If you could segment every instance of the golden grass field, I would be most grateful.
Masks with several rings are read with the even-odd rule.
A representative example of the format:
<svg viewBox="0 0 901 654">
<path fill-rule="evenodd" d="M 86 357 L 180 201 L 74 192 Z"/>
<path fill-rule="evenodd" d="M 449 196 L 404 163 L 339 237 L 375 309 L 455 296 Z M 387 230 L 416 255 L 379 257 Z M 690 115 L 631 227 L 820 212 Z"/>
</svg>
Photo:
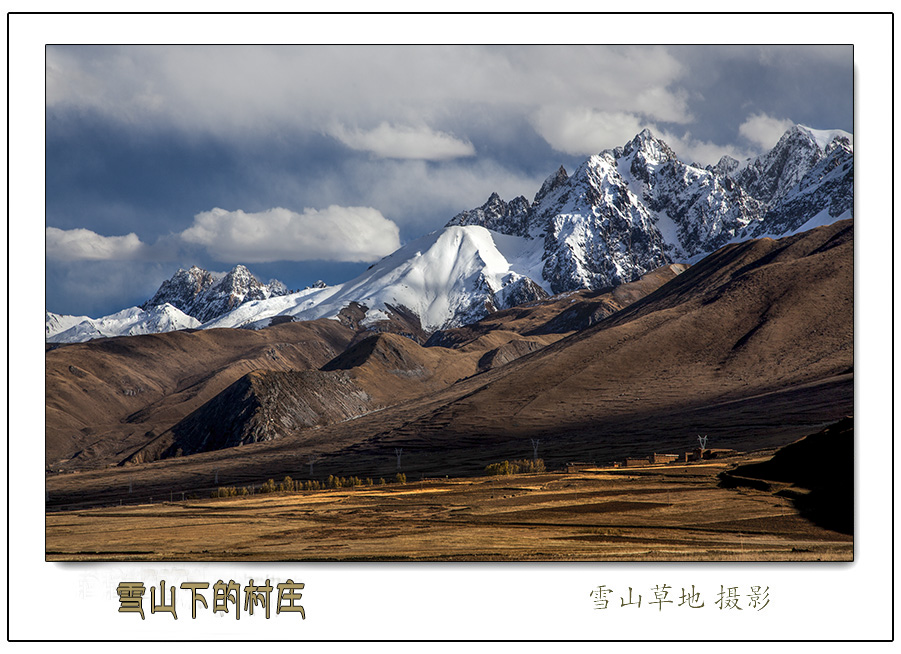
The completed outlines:
<svg viewBox="0 0 901 654">
<path fill-rule="evenodd" d="M 701 463 L 640 468 L 594 469 L 572 474 L 559 473 L 420 481 L 396 485 L 171 502 L 48 513 L 46 517 L 46 555 L 48 561 L 385 561 L 394 560 L 417 561 L 848 561 L 853 559 L 853 536 L 826 530 L 801 517 L 790 499 L 769 490 L 719 488 L 717 474 L 737 463 L 749 463 L 767 458 L 760 453 Z"/>
</svg>

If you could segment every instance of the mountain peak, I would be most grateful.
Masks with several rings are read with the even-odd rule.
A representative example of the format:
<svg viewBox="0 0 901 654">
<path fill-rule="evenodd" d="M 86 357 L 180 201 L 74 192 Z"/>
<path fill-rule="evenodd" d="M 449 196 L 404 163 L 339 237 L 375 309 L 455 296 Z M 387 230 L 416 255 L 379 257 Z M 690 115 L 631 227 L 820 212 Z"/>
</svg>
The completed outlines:
<svg viewBox="0 0 901 654">
<path fill-rule="evenodd" d="M 530 206 L 525 197 L 521 196 L 515 198 L 509 202 L 503 201 L 496 192 L 492 192 L 487 201 L 480 207 L 459 213 L 448 222 L 444 227 L 478 225 L 494 231 L 506 234 L 524 236 L 528 235 L 528 222 Z"/>
<path fill-rule="evenodd" d="M 708 169 L 721 175 L 725 176 L 737 170 L 740 166 L 740 162 L 736 159 L 728 155 L 723 155 L 715 166 L 709 166 Z"/>
<path fill-rule="evenodd" d="M 260 283 L 245 265 L 238 264 L 225 275 L 220 283 L 223 284 L 245 286 L 257 285 Z"/>
<path fill-rule="evenodd" d="M 803 179 L 824 157 L 826 148 L 834 135 L 841 130 L 813 130 L 802 125 L 793 125 L 782 136 L 771 150 L 755 159 L 737 173 L 736 180 L 752 197 L 765 204 L 770 205 L 778 200 Z"/>
<path fill-rule="evenodd" d="M 556 172 L 547 177 L 533 199 L 533 206 L 538 204 L 550 193 L 566 183 L 569 177 L 563 165 L 561 165 Z"/>
<path fill-rule="evenodd" d="M 167 303 L 201 322 L 206 322 L 223 314 L 248 301 L 284 295 L 288 292 L 285 285 L 275 279 L 266 285 L 260 283 L 245 265 L 238 264 L 225 275 L 215 275 L 194 264 L 189 270 L 180 269 L 168 280 L 164 281 L 151 299 L 140 307 L 145 310 Z"/>
<path fill-rule="evenodd" d="M 637 155 L 641 154 L 648 162 L 656 164 L 679 159 L 674 151 L 664 142 L 654 136 L 650 129 L 645 128 L 622 148 L 623 155 L 628 156 L 633 154 Z"/>
</svg>

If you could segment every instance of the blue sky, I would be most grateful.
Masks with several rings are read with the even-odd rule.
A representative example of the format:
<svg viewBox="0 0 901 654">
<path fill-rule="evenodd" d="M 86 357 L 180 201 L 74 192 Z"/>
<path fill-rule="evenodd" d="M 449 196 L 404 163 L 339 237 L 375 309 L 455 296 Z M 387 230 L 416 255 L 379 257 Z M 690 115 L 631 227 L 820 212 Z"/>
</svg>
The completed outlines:
<svg viewBox="0 0 901 654">
<path fill-rule="evenodd" d="M 145 301 L 177 269 L 195 264 L 219 272 L 242 262 L 264 281 L 276 277 L 296 289 L 321 279 L 331 284 L 346 281 L 403 243 L 440 227 L 457 212 L 482 204 L 493 190 L 508 199 L 521 194 L 531 199 L 545 177 L 562 164 L 570 171 L 589 155 L 624 143 L 646 126 L 689 162 L 714 163 L 725 153 L 740 159 L 767 150 L 791 123 L 853 132 L 853 71 L 851 46 L 423 46 L 49 46 L 46 51 L 46 184 L 47 310 L 96 317 Z"/>
</svg>

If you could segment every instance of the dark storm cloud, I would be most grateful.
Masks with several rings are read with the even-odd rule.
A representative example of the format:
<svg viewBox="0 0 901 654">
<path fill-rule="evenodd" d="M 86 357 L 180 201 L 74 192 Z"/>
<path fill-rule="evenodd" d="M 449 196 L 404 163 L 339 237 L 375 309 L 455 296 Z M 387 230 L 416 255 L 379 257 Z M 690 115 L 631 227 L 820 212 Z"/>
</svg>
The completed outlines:
<svg viewBox="0 0 901 654">
<path fill-rule="evenodd" d="M 752 114 L 762 114 L 819 129 L 841 129 L 853 133 L 853 63 L 851 46 L 675 46 L 670 49 L 676 58 L 693 72 L 681 81 L 688 95 L 694 119 L 690 130 L 696 138 L 716 143 L 746 145 L 738 140 L 738 127 Z"/>
<path fill-rule="evenodd" d="M 87 261 L 71 262 L 48 262 L 46 272 L 47 310 L 56 313 L 97 317 L 111 314 L 128 307 L 141 304 L 150 298 L 162 280 L 170 277 L 174 271 L 166 264 L 147 262 Z"/>
</svg>

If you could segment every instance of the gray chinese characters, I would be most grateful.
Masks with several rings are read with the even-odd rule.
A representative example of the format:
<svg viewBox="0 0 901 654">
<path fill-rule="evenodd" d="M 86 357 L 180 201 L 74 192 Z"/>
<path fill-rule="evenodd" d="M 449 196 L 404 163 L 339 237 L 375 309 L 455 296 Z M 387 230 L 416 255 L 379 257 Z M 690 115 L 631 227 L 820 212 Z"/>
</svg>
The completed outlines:
<svg viewBox="0 0 901 654">
<path fill-rule="evenodd" d="M 683 607 L 697 609 L 707 606 L 721 610 L 746 611 L 760 611 L 770 604 L 769 586 L 752 585 L 747 587 L 720 585 L 719 590 L 707 596 L 714 600 L 708 605 L 701 592 L 692 584 L 690 588 L 682 587 L 677 594 L 669 584 L 657 584 L 643 593 L 636 587 L 628 586 L 618 591 L 609 586 L 600 585 L 591 590 L 590 595 L 596 610 L 607 610 L 611 608 L 630 608 L 641 609 L 643 602 L 645 607 L 663 611 L 665 607 Z"/>
</svg>

